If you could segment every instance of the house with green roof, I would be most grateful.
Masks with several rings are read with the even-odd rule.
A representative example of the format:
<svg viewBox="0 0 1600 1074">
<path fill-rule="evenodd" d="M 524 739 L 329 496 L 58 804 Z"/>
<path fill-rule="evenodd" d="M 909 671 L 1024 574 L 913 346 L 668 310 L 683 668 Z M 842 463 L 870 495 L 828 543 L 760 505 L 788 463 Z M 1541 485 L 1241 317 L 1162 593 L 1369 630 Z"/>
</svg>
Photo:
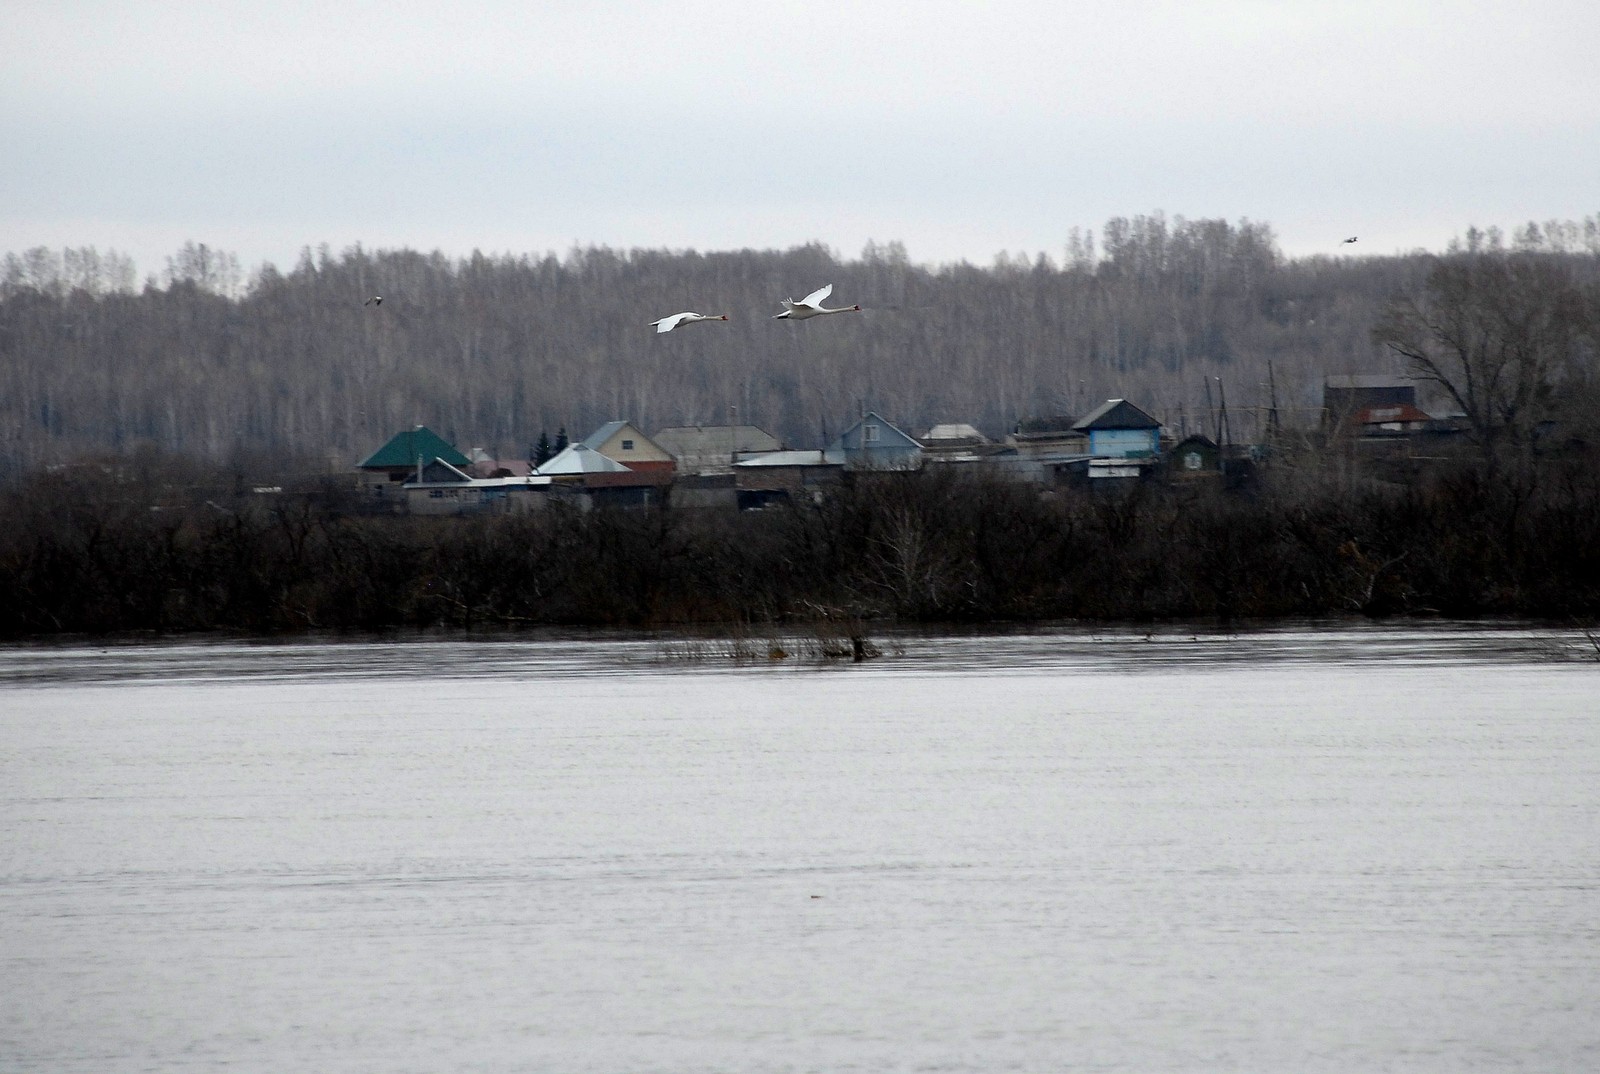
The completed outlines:
<svg viewBox="0 0 1600 1074">
<path fill-rule="evenodd" d="M 400 486 L 405 482 L 416 478 L 420 471 L 437 460 L 454 467 L 468 467 L 471 463 L 467 457 L 425 426 L 420 425 L 397 434 L 357 466 L 366 487 L 375 498 L 394 501 L 397 505 L 405 503 Z"/>
</svg>

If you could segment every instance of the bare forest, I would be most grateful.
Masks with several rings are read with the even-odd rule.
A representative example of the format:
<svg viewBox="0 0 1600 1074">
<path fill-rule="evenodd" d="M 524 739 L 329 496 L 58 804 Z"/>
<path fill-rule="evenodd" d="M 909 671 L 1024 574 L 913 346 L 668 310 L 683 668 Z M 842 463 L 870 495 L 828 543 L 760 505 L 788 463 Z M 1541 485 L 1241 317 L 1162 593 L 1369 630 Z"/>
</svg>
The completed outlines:
<svg viewBox="0 0 1600 1074">
<path fill-rule="evenodd" d="M 500 457 L 522 457 L 543 431 L 582 434 L 607 419 L 627 418 L 646 428 L 737 419 L 763 426 L 793 446 L 817 446 L 866 404 L 917 434 L 936 421 L 968 421 L 996 438 L 1027 416 L 1079 414 L 1108 396 L 1130 397 L 1179 432 L 1204 427 L 1206 377 L 1222 377 L 1240 435 L 1252 436 L 1263 409 L 1275 401 L 1284 425 L 1315 424 L 1324 373 L 1401 371 L 1405 359 L 1373 341 L 1372 328 L 1393 295 L 1418 289 L 1436 259 L 1427 255 L 1282 257 L 1266 224 L 1154 216 L 1110 220 L 1098 234 L 1073 231 L 1060 259 L 998 256 L 991 267 L 913 265 L 898 244 L 871 245 L 850 261 L 817 244 L 781 251 L 684 252 L 577 248 L 564 257 L 475 254 L 460 260 L 408 250 L 307 250 L 288 272 L 266 264 L 245 277 L 233 255 L 190 243 L 138 289 L 130 260 L 90 249 L 9 254 L 0 265 L 0 475 L 6 479 L 83 455 L 148 448 L 216 461 L 269 456 L 342 471 L 398 430 L 423 422 L 461 446 L 484 446 Z M 1582 224 L 1533 225 L 1509 239 L 1469 231 L 1467 242 L 1557 252 L 1592 277 L 1600 249 L 1600 215 Z M 835 303 L 860 304 L 863 312 L 796 323 L 772 320 L 780 300 L 833 282 Z M 646 322 L 685 309 L 731 317 L 657 336 Z"/>
</svg>

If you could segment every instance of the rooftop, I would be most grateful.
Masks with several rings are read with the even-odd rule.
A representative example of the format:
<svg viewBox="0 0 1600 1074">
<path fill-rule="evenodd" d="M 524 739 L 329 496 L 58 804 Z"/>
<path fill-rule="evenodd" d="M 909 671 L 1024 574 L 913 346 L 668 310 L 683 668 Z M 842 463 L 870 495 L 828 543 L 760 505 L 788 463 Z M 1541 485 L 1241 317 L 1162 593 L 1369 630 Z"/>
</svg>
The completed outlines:
<svg viewBox="0 0 1600 1074">
<path fill-rule="evenodd" d="M 1108 400 L 1076 423 L 1073 428 L 1080 431 L 1123 429 L 1143 429 L 1160 428 L 1162 424 L 1143 410 L 1124 399 L 1117 398 Z"/>
<path fill-rule="evenodd" d="M 397 434 L 359 465 L 361 469 L 378 468 L 415 467 L 420 460 L 425 463 L 437 458 L 453 466 L 462 467 L 471 464 L 468 458 L 426 427 L 418 424 L 414 429 Z"/>
</svg>

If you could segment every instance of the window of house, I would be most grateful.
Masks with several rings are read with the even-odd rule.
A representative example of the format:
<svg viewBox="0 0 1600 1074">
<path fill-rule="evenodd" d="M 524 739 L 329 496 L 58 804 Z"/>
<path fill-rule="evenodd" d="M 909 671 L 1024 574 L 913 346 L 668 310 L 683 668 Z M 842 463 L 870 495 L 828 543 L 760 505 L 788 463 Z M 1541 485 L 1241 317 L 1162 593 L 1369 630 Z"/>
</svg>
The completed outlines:
<svg viewBox="0 0 1600 1074">
<path fill-rule="evenodd" d="M 1184 464 L 1186 469 L 1191 470 L 1197 470 L 1201 468 L 1202 458 L 1200 454 L 1195 452 L 1189 452 L 1184 457 Z"/>
<path fill-rule="evenodd" d="M 863 426 L 863 442 L 877 442 L 879 439 L 879 428 L 877 425 L 870 424 Z"/>
<path fill-rule="evenodd" d="M 430 490 L 429 495 L 431 499 L 439 499 L 443 498 L 443 490 L 436 489 L 434 490 Z"/>
<path fill-rule="evenodd" d="M 631 439 L 624 439 L 622 442 L 622 450 L 629 451 L 633 450 L 634 446 L 634 441 Z"/>
</svg>

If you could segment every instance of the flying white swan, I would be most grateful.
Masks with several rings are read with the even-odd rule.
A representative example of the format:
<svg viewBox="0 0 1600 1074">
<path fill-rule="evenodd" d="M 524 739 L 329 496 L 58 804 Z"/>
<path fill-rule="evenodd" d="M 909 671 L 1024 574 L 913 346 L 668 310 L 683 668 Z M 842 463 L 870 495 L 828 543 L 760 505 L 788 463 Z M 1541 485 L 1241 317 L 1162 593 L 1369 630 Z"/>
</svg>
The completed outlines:
<svg viewBox="0 0 1600 1074">
<path fill-rule="evenodd" d="M 791 299 L 781 299 L 785 311 L 775 315 L 773 319 L 805 319 L 820 315 L 861 310 L 859 305 L 847 307 L 831 308 L 824 307 L 820 304 L 832 293 L 833 285 L 829 284 L 813 292 L 798 302 Z"/>
<path fill-rule="evenodd" d="M 650 322 L 656 329 L 658 334 L 669 332 L 680 325 L 704 321 L 727 321 L 728 317 L 724 315 L 706 315 L 686 311 Z"/>
</svg>

